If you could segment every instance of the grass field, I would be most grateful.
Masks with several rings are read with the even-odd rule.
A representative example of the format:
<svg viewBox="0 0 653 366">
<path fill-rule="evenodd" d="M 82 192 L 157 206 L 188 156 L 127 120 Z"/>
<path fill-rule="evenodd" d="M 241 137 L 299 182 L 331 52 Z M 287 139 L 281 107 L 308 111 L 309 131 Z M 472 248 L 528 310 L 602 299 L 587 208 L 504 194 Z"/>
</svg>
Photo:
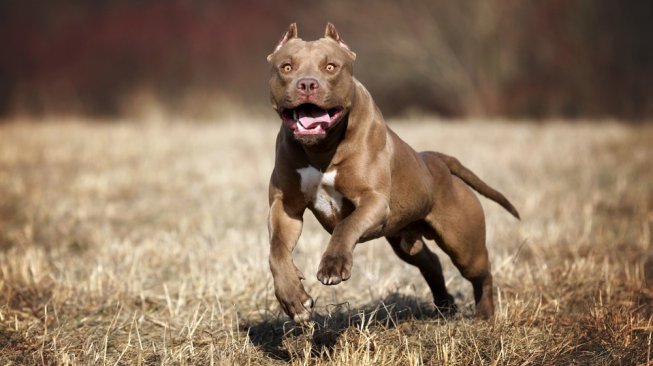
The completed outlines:
<svg viewBox="0 0 653 366">
<path fill-rule="evenodd" d="M 356 247 L 352 279 L 335 287 L 322 286 L 314 276 L 328 236 L 309 214 L 294 259 L 307 278 L 303 283 L 317 301 L 313 327 L 302 329 L 289 322 L 275 299 L 267 261 L 267 184 L 272 165 L 277 122 L 243 118 L 218 124 L 153 123 L 16 122 L 0 125 L 0 364 L 86 364 L 327 365 L 386 365 L 555 364 L 620 365 L 653 364 L 653 127 L 637 127 L 613 122 L 568 124 L 554 121 L 546 124 L 468 121 L 464 123 L 412 120 L 391 123 L 400 136 L 418 149 L 438 150 L 453 155 L 512 200 L 524 218 L 519 223 L 497 205 L 483 198 L 488 224 L 488 245 L 493 265 L 497 316 L 489 322 L 472 320 L 472 287 L 461 277 L 445 255 L 441 255 L 448 285 L 461 311 L 453 319 L 438 319 L 430 302 L 430 293 L 418 271 L 399 261 L 385 242 L 378 240 Z"/>
</svg>

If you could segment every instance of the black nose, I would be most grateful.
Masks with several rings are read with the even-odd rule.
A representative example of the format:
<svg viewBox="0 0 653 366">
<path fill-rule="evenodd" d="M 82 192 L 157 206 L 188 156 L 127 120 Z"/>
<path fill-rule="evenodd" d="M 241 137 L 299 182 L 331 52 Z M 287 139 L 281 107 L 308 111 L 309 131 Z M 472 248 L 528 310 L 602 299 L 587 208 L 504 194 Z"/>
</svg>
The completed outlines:
<svg viewBox="0 0 653 366">
<path fill-rule="evenodd" d="M 317 80 L 313 78 L 302 78 L 297 81 L 296 86 L 298 90 L 304 93 L 311 93 L 315 92 L 319 88 L 319 84 Z"/>
</svg>

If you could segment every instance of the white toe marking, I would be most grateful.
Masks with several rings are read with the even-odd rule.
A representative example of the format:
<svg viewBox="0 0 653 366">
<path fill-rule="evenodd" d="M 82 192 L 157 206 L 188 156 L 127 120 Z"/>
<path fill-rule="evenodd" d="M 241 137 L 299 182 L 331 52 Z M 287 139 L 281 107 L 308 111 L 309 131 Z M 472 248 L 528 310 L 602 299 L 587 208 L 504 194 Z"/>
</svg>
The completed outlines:
<svg viewBox="0 0 653 366">
<path fill-rule="evenodd" d="M 310 165 L 304 168 L 296 169 L 300 177 L 300 188 L 306 200 L 312 203 L 314 208 L 327 216 L 333 216 L 338 214 L 342 207 L 342 194 L 335 189 L 335 180 L 337 173 L 336 169 L 323 173 Z"/>
<path fill-rule="evenodd" d="M 310 318 L 310 312 L 308 311 L 303 311 L 299 314 L 294 315 L 293 320 L 298 323 L 308 322 Z"/>
</svg>

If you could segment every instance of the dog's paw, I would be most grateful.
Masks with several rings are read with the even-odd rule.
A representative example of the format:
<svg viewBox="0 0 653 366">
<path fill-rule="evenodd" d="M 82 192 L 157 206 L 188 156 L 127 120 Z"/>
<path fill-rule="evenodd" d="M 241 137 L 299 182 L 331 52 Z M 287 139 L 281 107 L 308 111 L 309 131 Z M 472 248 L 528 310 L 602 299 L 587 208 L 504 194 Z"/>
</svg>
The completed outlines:
<svg viewBox="0 0 653 366">
<path fill-rule="evenodd" d="M 342 254 L 342 252 L 334 255 L 329 254 L 325 254 L 322 258 L 317 275 L 318 280 L 325 285 L 335 285 L 350 278 L 353 261 L 351 253 Z"/>
<path fill-rule="evenodd" d="M 475 319 L 483 320 L 487 320 L 491 319 L 494 315 L 494 308 L 492 303 L 486 303 L 480 302 L 480 303 L 476 305 L 475 313 L 474 318 L 475 316 Z"/>
<path fill-rule="evenodd" d="M 301 288 L 295 288 L 291 291 L 285 291 L 281 289 L 276 289 L 275 295 L 285 313 L 296 322 L 302 324 L 307 324 L 310 320 L 314 302 L 312 298 Z"/>
<path fill-rule="evenodd" d="M 456 314 L 458 310 L 453 297 L 448 294 L 444 296 L 436 298 L 434 296 L 434 303 L 436 307 L 437 312 L 441 315 L 445 317 L 452 316 Z"/>
<path fill-rule="evenodd" d="M 293 315 L 292 316 L 294 322 L 304 325 L 308 325 L 310 322 L 311 314 L 314 302 L 310 297 L 302 303 L 303 309 Z"/>
</svg>

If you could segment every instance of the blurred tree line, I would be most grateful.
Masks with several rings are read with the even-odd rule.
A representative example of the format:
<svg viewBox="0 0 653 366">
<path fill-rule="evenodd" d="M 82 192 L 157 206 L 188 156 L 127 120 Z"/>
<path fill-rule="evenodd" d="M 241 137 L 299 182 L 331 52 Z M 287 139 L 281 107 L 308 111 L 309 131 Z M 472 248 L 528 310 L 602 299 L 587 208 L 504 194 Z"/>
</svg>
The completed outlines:
<svg viewBox="0 0 653 366">
<path fill-rule="evenodd" d="M 300 36 L 308 40 L 321 37 L 326 21 L 334 22 L 345 40 L 358 55 L 355 67 L 356 76 L 368 87 L 386 115 L 409 113 L 435 113 L 445 116 L 567 117 L 615 117 L 641 121 L 653 116 L 653 99 L 649 93 L 653 79 L 653 1 L 565 0 L 529 1 L 518 0 L 312 1 L 257 1 L 123 0 L 67 1 L 5 0 L 0 3 L 0 35 L 4 49 L 0 54 L 0 116 L 23 114 L 75 113 L 108 117 L 146 112 L 150 108 L 162 109 L 164 113 L 213 119 L 226 108 L 260 110 L 268 107 L 267 83 L 269 72 L 265 59 L 291 21 L 298 22 Z"/>
</svg>

